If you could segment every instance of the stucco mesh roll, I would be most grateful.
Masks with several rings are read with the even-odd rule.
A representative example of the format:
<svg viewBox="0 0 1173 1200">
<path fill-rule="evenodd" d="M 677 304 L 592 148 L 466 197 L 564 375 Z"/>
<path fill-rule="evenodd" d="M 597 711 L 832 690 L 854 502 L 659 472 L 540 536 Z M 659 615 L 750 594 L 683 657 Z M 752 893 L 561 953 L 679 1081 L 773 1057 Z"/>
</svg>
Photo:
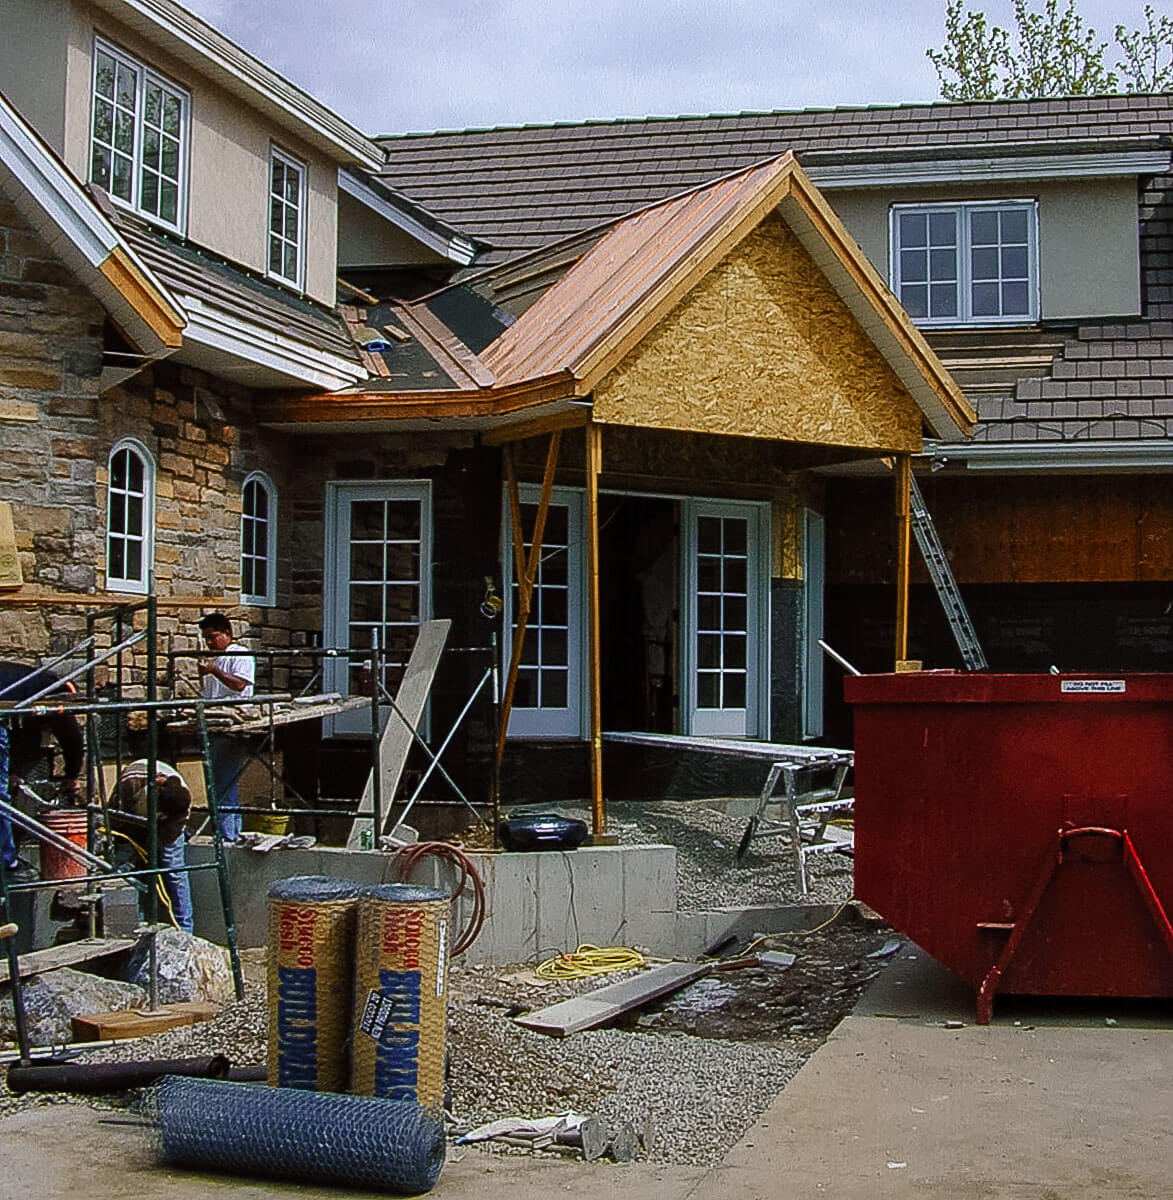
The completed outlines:
<svg viewBox="0 0 1173 1200">
<path fill-rule="evenodd" d="M 359 900 L 356 937 L 354 1010 L 350 1092 L 360 1095 L 415 1101 L 438 1112 L 443 1100 L 447 1007 L 447 971 L 450 936 L 450 899 L 444 892 L 414 885 L 394 884 L 368 889 Z"/>
<path fill-rule="evenodd" d="M 321 876 L 299 876 L 273 882 L 269 890 L 268 992 L 269 1002 L 268 1081 L 274 1086 L 333 1092 L 345 1091 L 349 1075 L 349 1039 L 353 977 L 353 939 L 360 884 Z"/>
<path fill-rule="evenodd" d="M 144 1113 L 154 1129 L 155 1147 L 166 1165 L 351 1187 L 410 1195 L 428 1192 L 435 1185 L 445 1161 L 445 1136 L 442 1118 L 410 1102 L 269 1087 L 265 1085 L 166 1076 L 144 1096 Z"/>
</svg>

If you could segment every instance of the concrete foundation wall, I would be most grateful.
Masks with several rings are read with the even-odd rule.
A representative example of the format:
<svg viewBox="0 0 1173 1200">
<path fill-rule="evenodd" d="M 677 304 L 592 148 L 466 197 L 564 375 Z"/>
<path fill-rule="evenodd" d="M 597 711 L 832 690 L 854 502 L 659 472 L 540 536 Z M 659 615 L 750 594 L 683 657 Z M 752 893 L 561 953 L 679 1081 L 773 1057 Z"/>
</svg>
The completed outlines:
<svg viewBox="0 0 1173 1200">
<path fill-rule="evenodd" d="M 729 909 L 682 913 L 676 907 L 676 849 L 662 844 L 631 847 L 584 847 L 572 852 L 470 854 L 486 886 L 486 918 L 483 930 L 466 955 L 467 962 L 501 964 L 544 959 L 583 943 L 632 946 L 659 957 L 695 957 L 731 933 L 745 938 L 755 933 L 813 926 L 834 911 L 830 906 Z M 278 849 L 264 856 L 237 846 L 227 846 L 226 855 L 238 941 L 242 948 L 264 946 L 268 939 L 268 888 L 273 881 L 300 875 L 324 875 L 372 885 L 395 880 L 394 859 L 381 851 L 348 851 L 342 848 Z M 226 941 L 216 870 L 201 870 L 191 873 L 196 935 L 222 944 Z M 411 881 L 447 889 L 451 875 L 447 867 L 432 860 L 421 864 Z M 188 845 L 189 863 L 213 862 L 212 845 L 202 837 Z M 453 917 L 458 929 L 466 923 L 470 907 L 462 898 Z"/>
</svg>

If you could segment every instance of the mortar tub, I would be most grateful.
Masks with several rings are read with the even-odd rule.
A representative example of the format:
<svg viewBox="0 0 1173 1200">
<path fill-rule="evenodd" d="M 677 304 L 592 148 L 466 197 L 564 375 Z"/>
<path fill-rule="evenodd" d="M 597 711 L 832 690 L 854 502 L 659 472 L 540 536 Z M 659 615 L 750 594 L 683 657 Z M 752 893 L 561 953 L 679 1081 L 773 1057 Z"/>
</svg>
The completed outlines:
<svg viewBox="0 0 1173 1200">
<path fill-rule="evenodd" d="M 970 674 L 942 672 L 847 677 L 844 697 L 853 707 L 855 734 L 855 895 L 978 990 L 978 1022 L 990 1020 L 994 993 L 1132 997 L 1173 997 L 1173 854 L 1173 674 L 1061 675 Z"/>
</svg>

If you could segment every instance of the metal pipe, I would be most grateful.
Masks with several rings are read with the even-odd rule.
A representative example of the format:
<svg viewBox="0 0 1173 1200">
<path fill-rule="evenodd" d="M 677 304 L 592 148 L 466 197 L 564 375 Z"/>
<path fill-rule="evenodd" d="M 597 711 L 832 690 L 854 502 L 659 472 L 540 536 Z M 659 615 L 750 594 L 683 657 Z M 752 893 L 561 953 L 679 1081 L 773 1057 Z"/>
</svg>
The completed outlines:
<svg viewBox="0 0 1173 1200">
<path fill-rule="evenodd" d="M 28 832 L 32 833 L 42 841 L 46 842 L 69 855 L 77 861 L 112 872 L 114 868 L 111 864 L 68 840 L 5 800 L 0 800 L 0 811 Z"/>
<path fill-rule="evenodd" d="M 19 957 L 17 953 L 15 936 L 3 938 L 8 961 L 10 988 L 12 996 L 13 1012 L 21 1063 L 29 1062 L 31 1050 L 19 968 Z M 0 856 L 0 899 L 3 903 L 3 914 L 6 921 L 12 921 L 11 895 L 7 877 L 8 873 Z"/>
<path fill-rule="evenodd" d="M 18 712 L 22 715 L 45 716 L 63 712 L 76 715 L 90 713 L 107 713 L 159 710 L 168 711 L 201 710 L 207 708 L 254 707 L 275 702 L 285 702 L 293 699 L 292 693 L 285 692 L 255 696 L 248 699 L 230 700 L 168 699 L 151 702 L 142 700 L 120 701 L 98 701 L 93 704 L 75 703 L 56 703 L 45 705 L 38 704 L 30 708 L 0 705 L 0 711 Z"/>
<path fill-rule="evenodd" d="M 49 671 L 59 663 L 75 656 L 90 648 L 94 641 L 94 637 L 90 636 L 67 651 L 53 658 L 29 672 Z M 23 680 L 17 679 L 0 690 L 0 699 L 16 688 Z"/>
<path fill-rule="evenodd" d="M 856 667 L 830 647 L 824 640 L 818 638 L 818 645 L 826 654 L 856 677 L 862 674 Z"/>
<path fill-rule="evenodd" d="M 147 631 L 133 636 L 94 659 L 88 661 L 68 674 L 59 678 L 53 683 L 32 696 L 20 701 L 14 706 L 15 710 L 20 711 L 45 696 L 56 691 L 62 686 L 90 670 L 94 665 L 99 664 L 129 648 L 147 637 Z"/>
<path fill-rule="evenodd" d="M 229 1059 L 223 1053 L 213 1056 L 165 1060 L 161 1059 L 110 1063 L 80 1063 L 14 1064 L 7 1072 L 7 1086 L 15 1094 L 38 1091 L 68 1092 L 90 1094 L 100 1094 L 150 1086 L 165 1075 L 221 1079 L 229 1078 L 231 1067 Z"/>
</svg>

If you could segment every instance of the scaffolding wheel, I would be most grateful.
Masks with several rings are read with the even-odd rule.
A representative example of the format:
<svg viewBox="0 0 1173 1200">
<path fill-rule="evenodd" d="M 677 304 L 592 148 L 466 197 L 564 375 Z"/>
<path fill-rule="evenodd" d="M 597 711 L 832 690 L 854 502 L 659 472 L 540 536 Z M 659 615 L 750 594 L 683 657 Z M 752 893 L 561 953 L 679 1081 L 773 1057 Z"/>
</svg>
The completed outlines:
<svg viewBox="0 0 1173 1200">
<path fill-rule="evenodd" d="M 757 829 L 758 821 L 757 816 L 751 818 L 742 836 L 736 852 L 736 860 L 740 861 L 746 853 Z"/>
</svg>

